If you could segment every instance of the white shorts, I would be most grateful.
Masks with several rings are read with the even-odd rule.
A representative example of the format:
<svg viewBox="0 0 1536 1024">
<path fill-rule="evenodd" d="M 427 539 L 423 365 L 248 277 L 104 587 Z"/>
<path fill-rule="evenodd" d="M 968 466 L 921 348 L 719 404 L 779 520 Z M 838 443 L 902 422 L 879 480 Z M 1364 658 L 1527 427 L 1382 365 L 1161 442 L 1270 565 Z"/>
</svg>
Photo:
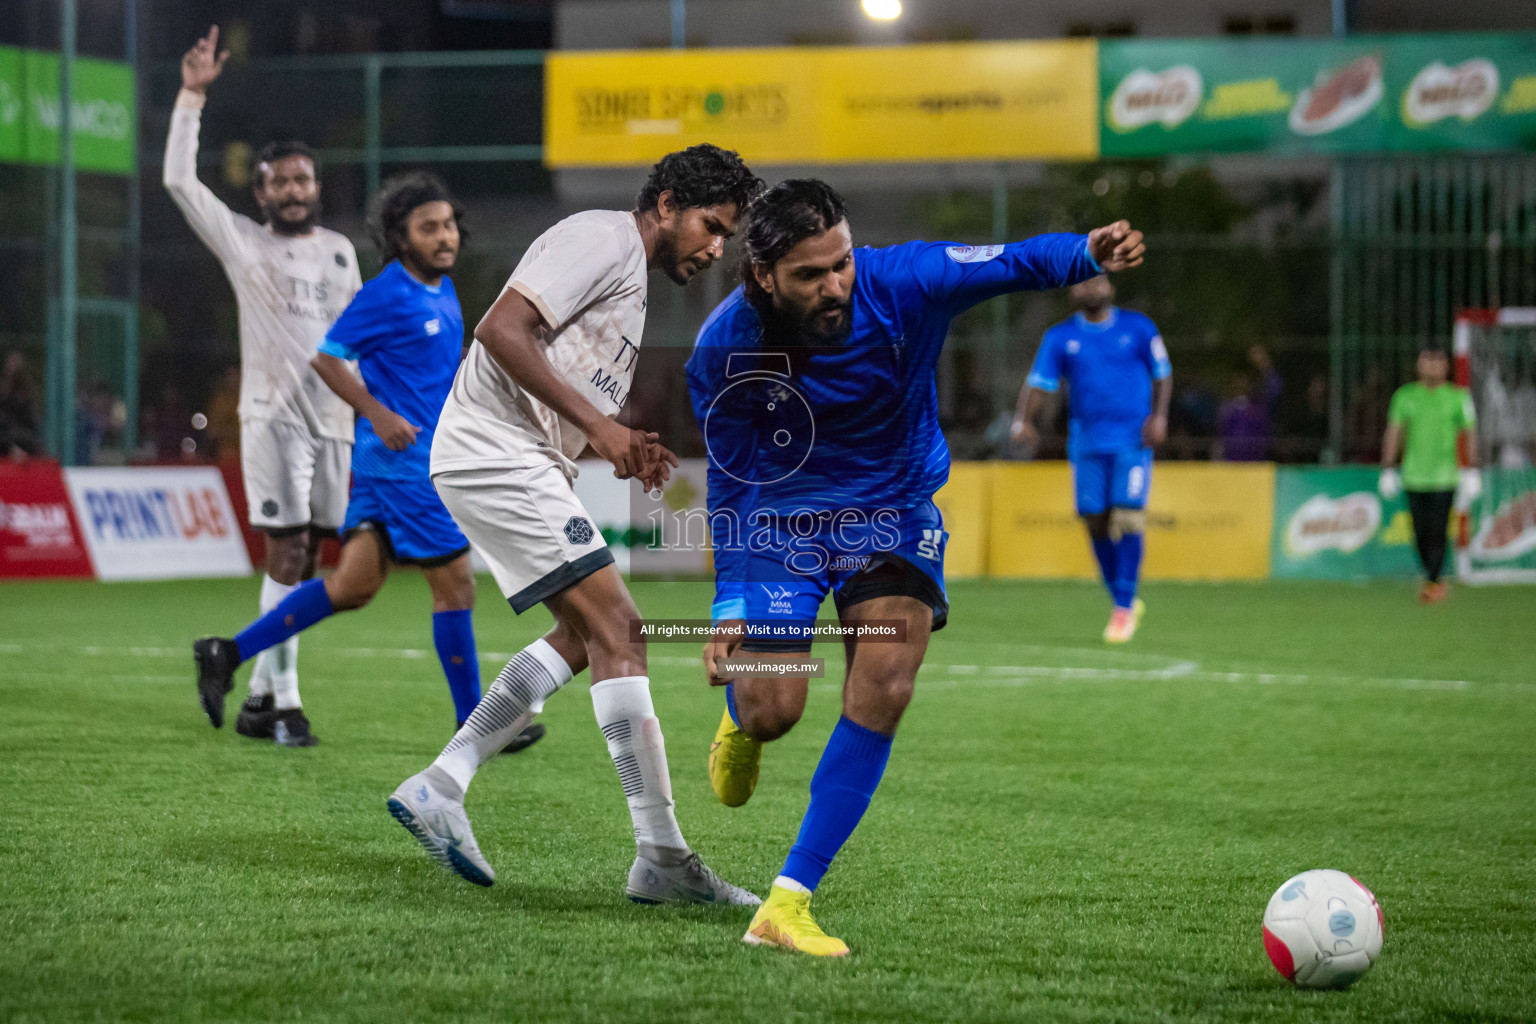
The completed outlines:
<svg viewBox="0 0 1536 1024">
<path fill-rule="evenodd" d="M 499 588 L 515 612 L 520 614 L 614 562 L 614 557 L 559 465 L 517 469 L 449 470 L 432 477 L 440 498 L 467 537 L 487 561 Z"/>
<path fill-rule="evenodd" d="M 279 420 L 241 419 L 241 455 L 243 479 L 251 526 L 268 531 L 288 531 L 310 526 L 324 530 L 337 530 L 345 521 L 349 490 L 351 442 L 316 436 L 304 427 Z"/>
</svg>

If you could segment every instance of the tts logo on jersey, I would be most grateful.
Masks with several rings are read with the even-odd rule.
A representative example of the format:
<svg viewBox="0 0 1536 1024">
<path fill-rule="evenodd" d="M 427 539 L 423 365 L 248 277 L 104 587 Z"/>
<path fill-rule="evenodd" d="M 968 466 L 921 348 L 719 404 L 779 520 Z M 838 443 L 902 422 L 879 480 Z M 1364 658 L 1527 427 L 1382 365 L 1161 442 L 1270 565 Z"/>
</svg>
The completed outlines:
<svg viewBox="0 0 1536 1024">
<path fill-rule="evenodd" d="M 435 336 L 441 332 L 441 321 L 436 317 L 425 322 L 423 326 L 425 333 L 429 336 Z"/>
</svg>

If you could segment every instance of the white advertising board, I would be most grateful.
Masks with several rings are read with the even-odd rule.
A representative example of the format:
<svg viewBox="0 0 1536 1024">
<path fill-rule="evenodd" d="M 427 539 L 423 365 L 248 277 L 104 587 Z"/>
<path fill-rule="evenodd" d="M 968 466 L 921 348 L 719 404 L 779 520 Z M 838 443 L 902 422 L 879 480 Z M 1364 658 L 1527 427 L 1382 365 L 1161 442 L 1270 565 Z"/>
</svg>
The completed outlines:
<svg viewBox="0 0 1536 1024">
<path fill-rule="evenodd" d="M 64 470 L 65 482 L 96 576 L 102 580 L 136 580 L 246 576 L 253 571 L 236 517 L 220 472 L 212 466 L 73 468 Z"/>
</svg>

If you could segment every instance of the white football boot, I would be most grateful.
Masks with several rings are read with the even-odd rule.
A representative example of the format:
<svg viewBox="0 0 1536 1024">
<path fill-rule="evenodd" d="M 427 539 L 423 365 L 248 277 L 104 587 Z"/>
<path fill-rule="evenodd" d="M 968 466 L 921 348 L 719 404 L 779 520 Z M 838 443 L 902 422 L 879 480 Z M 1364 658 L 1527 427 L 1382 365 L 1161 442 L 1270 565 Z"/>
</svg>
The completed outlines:
<svg viewBox="0 0 1536 1024">
<path fill-rule="evenodd" d="M 682 863 L 673 867 L 664 867 L 638 854 L 629 872 L 626 894 L 633 902 L 650 904 L 673 903 L 725 904 L 729 905 L 758 906 L 763 901 L 753 893 L 724 881 L 694 853 L 690 852 Z"/>
<path fill-rule="evenodd" d="M 459 789 L 441 768 L 430 767 L 404 781 L 389 798 L 387 805 L 391 815 L 413 835 L 430 856 L 440 864 L 471 883 L 488 887 L 494 883 L 495 873 L 482 854 L 474 837 L 461 800 L 448 794 Z"/>
</svg>

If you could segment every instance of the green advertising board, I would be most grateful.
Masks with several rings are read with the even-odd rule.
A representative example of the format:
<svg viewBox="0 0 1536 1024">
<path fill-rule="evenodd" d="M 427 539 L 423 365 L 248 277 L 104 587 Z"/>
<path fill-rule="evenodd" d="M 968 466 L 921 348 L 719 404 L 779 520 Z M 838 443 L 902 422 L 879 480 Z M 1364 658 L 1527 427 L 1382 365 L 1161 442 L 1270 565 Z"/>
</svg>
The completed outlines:
<svg viewBox="0 0 1536 1024">
<path fill-rule="evenodd" d="M 1139 157 L 1172 153 L 1263 151 L 1281 154 L 1536 149 L 1536 35 L 1442 35 L 1366 36 L 1340 40 L 1188 40 L 1105 42 L 1099 46 L 1102 156 Z"/>
<path fill-rule="evenodd" d="M 136 156 L 137 119 L 133 67 L 129 64 L 80 58 L 73 64 L 73 133 L 76 165 L 80 170 L 121 174 L 132 173 Z M 59 58 L 57 54 L 0 46 L 0 162 L 56 165 L 60 158 Z"/>
<path fill-rule="evenodd" d="M 1403 497 L 1384 502 L 1377 494 L 1378 469 L 1361 466 L 1302 468 L 1281 466 L 1276 468 L 1271 570 L 1274 578 L 1347 579 L 1411 575 L 1418 572 L 1411 521 Z"/>
</svg>

